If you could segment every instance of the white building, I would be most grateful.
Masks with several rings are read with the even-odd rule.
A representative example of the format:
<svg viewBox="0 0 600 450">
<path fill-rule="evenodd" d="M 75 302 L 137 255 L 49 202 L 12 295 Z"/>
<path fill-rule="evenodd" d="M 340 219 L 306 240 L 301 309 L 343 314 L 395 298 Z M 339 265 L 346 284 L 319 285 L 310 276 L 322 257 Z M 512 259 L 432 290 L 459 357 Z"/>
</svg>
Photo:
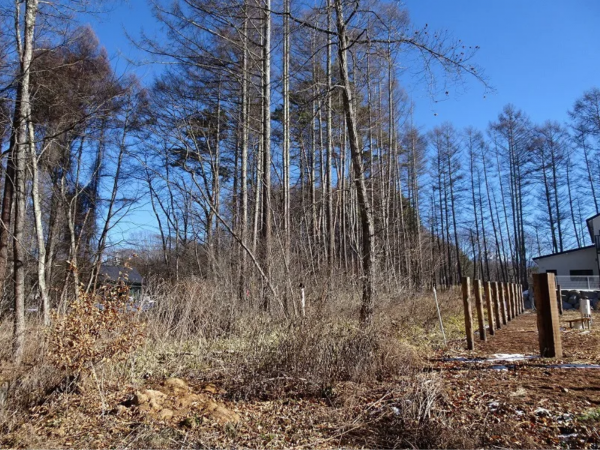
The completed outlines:
<svg viewBox="0 0 600 450">
<path fill-rule="evenodd" d="M 551 272 L 555 274 L 557 278 L 557 282 L 563 288 L 596 290 L 600 289 L 599 264 L 598 257 L 600 250 L 600 213 L 586 220 L 591 239 L 596 244 L 580 248 L 547 255 L 540 256 L 533 258 L 538 267 L 538 273 L 544 273 Z"/>
</svg>

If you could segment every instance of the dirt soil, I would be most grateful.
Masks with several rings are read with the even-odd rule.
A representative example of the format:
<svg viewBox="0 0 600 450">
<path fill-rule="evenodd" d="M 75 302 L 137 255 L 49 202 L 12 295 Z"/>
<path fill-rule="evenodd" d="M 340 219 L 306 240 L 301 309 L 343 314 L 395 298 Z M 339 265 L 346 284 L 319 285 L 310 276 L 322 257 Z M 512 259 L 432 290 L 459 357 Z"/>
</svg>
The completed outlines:
<svg viewBox="0 0 600 450">
<path fill-rule="evenodd" d="M 440 371 L 445 381 L 448 408 L 460 414 L 466 427 L 482 432 L 484 446 L 534 448 L 556 447 L 565 448 L 598 448 L 600 441 L 600 368 L 568 368 L 552 367 L 558 364 L 591 365 L 600 363 L 600 330 L 592 326 L 592 330 L 575 330 L 568 327 L 566 320 L 580 317 L 579 312 L 566 312 L 561 319 L 561 332 L 564 354 L 562 360 L 539 358 L 538 338 L 535 312 L 526 312 L 496 332 L 495 336 L 488 336 L 487 342 L 475 340 L 475 351 L 457 350 L 443 354 L 431 363 L 430 370 Z M 493 358 L 495 354 L 519 354 L 532 358 L 519 361 L 461 361 L 461 358 L 476 359 Z"/>
</svg>

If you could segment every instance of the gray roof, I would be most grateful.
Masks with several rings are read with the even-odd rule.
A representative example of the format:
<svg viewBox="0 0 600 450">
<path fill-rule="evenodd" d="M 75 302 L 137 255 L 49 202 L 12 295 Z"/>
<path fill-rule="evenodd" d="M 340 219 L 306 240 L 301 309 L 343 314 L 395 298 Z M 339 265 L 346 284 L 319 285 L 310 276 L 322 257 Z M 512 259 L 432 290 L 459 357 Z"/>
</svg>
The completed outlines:
<svg viewBox="0 0 600 450">
<path fill-rule="evenodd" d="M 556 256 L 568 253 L 591 249 L 591 248 L 595 248 L 595 245 L 591 245 L 587 246 L 578 248 L 550 254 L 534 257 L 532 258 L 534 261 L 540 259 Z"/>
<path fill-rule="evenodd" d="M 143 278 L 135 268 L 129 268 L 124 266 L 120 266 L 102 265 L 100 269 L 99 276 L 99 282 L 115 282 L 121 279 L 126 280 L 127 284 L 143 284 Z"/>
</svg>

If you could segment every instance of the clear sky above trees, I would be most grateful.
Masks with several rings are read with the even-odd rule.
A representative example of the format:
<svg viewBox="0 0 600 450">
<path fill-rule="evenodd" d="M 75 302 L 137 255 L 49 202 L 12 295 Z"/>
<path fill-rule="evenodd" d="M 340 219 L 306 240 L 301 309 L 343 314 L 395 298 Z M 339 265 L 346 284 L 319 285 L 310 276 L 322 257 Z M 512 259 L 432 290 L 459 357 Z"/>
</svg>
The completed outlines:
<svg viewBox="0 0 600 450">
<path fill-rule="evenodd" d="M 566 112 L 582 92 L 600 83 L 600 2 L 593 0 L 514 0 L 492 1 L 404 0 L 414 27 L 428 26 L 432 31 L 443 30 L 468 45 L 481 47 L 474 61 L 484 70 L 495 92 L 487 92 L 472 78 L 464 87 L 453 86 L 448 94 L 432 100 L 422 85 L 414 78 L 406 77 L 406 89 L 415 102 L 415 124 L 429 128 L 449 120 L 458 128 L 469 126 L 484 129 L 490 121 L 495 119 L 505 104 L 511 103 L 527 112 L 533 121 L 566 120 Z M 147 0 L 130 0 L 125 2 L 115 2 L 111 12 L 92 24 L 101 42 L 112 56 L 122 55 L 116 67 L 124 67 L 125 58 L 146 58 L 128 41 L 124 30 L 136 37 L 141 29 L 150 34 L 158 31 Z M 138 73 L 148 81 L 160 68 L 147 66 L 139 68 Z"/>
<path fill-rule="evenodd" d="M 496 92 L 484 96 L 481 87 L 471 82 L 465 95 L 450 95 L 447 101 L 437 104 L 430 101 L 422 89 L 410 90 L 416 104 L 416 122 L 428 126 L 450 120 L 458 127 L 469 125 L 483 129 L 490 120 L 495 119 L 505 104 L 511 103 L 527 112 L 533 121 L 567 120 L 566 112 L 581 92 L 600 83 L 600 25 L 600 2 L 589 0 L 559 1 L 555 0 L 455 1 L 433 0 L 406 0 L 405 4 L 416 27 L 427 23 L 431 29 L 445 29 L 467 44 L 481 46 L 476 61 L 485 71 Z"/>
</svg>

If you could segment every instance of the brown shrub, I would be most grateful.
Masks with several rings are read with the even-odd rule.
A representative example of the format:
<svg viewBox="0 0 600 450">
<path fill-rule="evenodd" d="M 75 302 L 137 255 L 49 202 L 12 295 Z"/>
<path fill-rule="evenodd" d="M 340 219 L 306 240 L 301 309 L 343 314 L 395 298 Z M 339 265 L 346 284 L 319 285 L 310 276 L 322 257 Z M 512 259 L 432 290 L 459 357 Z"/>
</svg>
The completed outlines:
<svg viewBox="0 0 600 450">
<path fill-rule="evenodd" d="M 94 370 L 94 366 L 105 362 L 122 360 L 141 344 L 144 338 L 144 324 L 139 318 L 138 312 L 129 299 L 129 288 L 123 281 L 113 286 L 105 286 L 95 293 L 80 292 L 79 298 L 71 301 L 66 314 L 62 315 L 54 312 L 48 339 L 48 358 L 53 365 L 71 375 L 77 376 L 84 370 Z"/>
<path fill-rule="evenodd" d="M 306 320 L 301 322 L 292 323 L 272 334 L 270 343 L 265 344 L 265 340 L 257 339 L 257 345 L 249 349 L 244 356 L 244 373 L 240 377 L 241 384 L 228 386 L 234 397 L 253 398 L 275 398 L 285 393 L 294 396 L 335 396 L 335 384 L 344 381 L 371 382 L 388 378 L 413 370 L 420 365 L 420 361 L 412 349 L 374 328 L 361 329 L 354 322 Z"/>
</svg>

